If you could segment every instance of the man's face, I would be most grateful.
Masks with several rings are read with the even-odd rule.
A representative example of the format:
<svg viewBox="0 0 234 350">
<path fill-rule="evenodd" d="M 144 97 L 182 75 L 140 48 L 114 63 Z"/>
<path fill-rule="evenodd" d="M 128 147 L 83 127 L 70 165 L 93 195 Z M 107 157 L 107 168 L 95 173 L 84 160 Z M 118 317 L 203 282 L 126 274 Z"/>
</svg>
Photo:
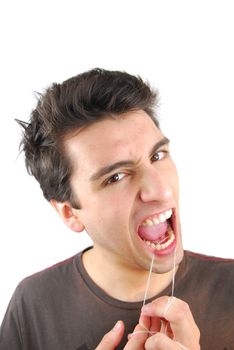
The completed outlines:
<svg viewBox="0 0 234 350">
<path fill-rule="evenodd" d="M 178 180 L 176 168 L 170 156 L 168 141 L 146 113 L 142 110 L 127 113 L 115 119 L 105 119 L 79 131 L 67 140 L 65 145 L 69 156 L 75 167 L 71 181 L 72 188 L 82 206 L 78 211 L 79 218 L 93 241 L 95 254 L 106 263 L 114 263 L 126 268 L 148 270 L 153 254 L 155 255 L 153 272 L 163 273 L 172 269 L 175 248 L 176 250 L 177 264 L 181 261 L 183 254 L 181 239 L 178 205 Z"/>
</svg>

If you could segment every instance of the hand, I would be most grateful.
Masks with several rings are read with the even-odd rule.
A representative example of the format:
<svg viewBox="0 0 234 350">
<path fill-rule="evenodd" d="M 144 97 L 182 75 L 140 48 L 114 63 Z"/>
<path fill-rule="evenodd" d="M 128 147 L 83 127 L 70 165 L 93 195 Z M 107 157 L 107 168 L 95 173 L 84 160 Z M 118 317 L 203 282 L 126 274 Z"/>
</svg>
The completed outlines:
<svg viewBox="0 0 234 350">
<path fill-rule="evenodd" d="M 124 325 L 122 321 L 118 321 L 114 327 L 110 332 L 106 333 L 99 344 L 96 348 L 95 350 L 114 350 L 119 344 L 123 336 L 124 332 Z M 137 334 L 131 337 L 131 341 L 127 343 L 126 347 L 124 347 L 124 350 L 143 350 L 145 349 L 144 345 L 147 338 L 148 338 L 148 334 L 139 334 L 135 333 Z M 140 331 L 142 327 L 138 325 L 137 324 L 134 331 Z"/>
<path fill-rule="evenodd" d="M 105 334 L 98 346 L 97 346 L 95 350 L 114 350 L 119 344 L 123 336 L 124 332 L 124 325 L 122 321 L 118 321 L 112 330 Z"/>
<path fill-rule="evenodd" d="M 139 350 L 143 349 L 150 350 L 200 350 L 199 340 L 200 338 L 200 333 L 188 305 L 183 301 L 174 297 L 170 298 L 165 296 L 157 299 L 151 303 L 146 305 L 142 309 L 142 313 L 137 327 L 130 338 L 126 346 L 127 350 Z M 139 346 L 135 347 L 133 346 L 138 339 Z M 146 343 L 142 346 L 143 337 Z M 148 333 L 140 333 L 145 331 L 148 330 Z M 133 334 L 137 330 L 139 333 Z"/>
<path fill-rule="evenodd" d="M 129 340 L 123 350 L 200 350 L 199 340 L 200 338 L 200 332 L 194 320 L 188 305 L 184 302 L 174 297 L 172 299 L 168 297 L 160 297 L 151 303 L 144 307 L 143 307 L 139 322 L 134 331 L 129 337 Z M 124 330 L 124 325 L 120 320 L 111 331 L 105 335 L 96 350 L 114 350 L 116 346 L 118 346 L 123 336 Z"/>
</svg>

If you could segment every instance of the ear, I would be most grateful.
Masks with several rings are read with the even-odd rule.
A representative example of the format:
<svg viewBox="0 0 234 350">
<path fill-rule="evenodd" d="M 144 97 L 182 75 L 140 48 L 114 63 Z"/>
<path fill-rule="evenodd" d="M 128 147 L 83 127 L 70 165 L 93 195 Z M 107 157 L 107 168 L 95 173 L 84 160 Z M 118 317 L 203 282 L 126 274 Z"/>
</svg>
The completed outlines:
<svg viewBox="0 0 234 350">
<path fill-rule="evenodd" d="M 51 204 L 58 213 L 61 218 L 66 225 L 67 227 L 76 232 L 80 232 L 84 230 L 84 226 L 80 220 L 78 213 L 79 210 L 71 207 L 70 203 L 66 202 L 58 202 L 53 199 L 53 200 L 50 201 Z"/>
</svg>

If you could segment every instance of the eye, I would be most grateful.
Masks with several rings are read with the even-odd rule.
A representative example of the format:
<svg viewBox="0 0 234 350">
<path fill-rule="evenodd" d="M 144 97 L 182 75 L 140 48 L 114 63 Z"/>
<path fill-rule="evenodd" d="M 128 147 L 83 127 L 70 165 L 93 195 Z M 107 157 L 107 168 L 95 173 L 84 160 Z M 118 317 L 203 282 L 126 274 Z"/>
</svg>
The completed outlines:
<svg viewBox="0 0 234 350">
<path fill-rule="evenodd" d="M 163 151 L 159 151 L 154 154 L 151 159 L 151 161 L 159 161 L 165 158 L 168 153 L 168 151 L 162 150 Z"/>
<path fill-rule="evenodd" d="M 108 185 L 118 182 L 127 175 L 124 173 L 120 173 L 122 172 L 118 173 L 117 173 L 113 175 L 105 181 L 105 185 Z"/>
</svg>

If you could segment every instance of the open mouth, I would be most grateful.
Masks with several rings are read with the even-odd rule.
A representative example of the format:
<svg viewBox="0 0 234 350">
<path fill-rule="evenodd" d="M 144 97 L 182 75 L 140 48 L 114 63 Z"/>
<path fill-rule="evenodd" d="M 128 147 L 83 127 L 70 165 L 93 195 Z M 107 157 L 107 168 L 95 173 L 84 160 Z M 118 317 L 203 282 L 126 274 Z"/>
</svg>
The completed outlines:
<svg viewBox="0 0 234 350">
<path fill-rule="evenodd" d="M 138 234 L 142 241 L 150 248 L 157 253 L 162 252 L 162 253 L 167 251 L 175 245 L 175 234 L 173 230 L 173 212 L 171 208 L 159 214 L 156 214 L 144 220 L 140 225 L 138 229 Z"/>
</svg>

